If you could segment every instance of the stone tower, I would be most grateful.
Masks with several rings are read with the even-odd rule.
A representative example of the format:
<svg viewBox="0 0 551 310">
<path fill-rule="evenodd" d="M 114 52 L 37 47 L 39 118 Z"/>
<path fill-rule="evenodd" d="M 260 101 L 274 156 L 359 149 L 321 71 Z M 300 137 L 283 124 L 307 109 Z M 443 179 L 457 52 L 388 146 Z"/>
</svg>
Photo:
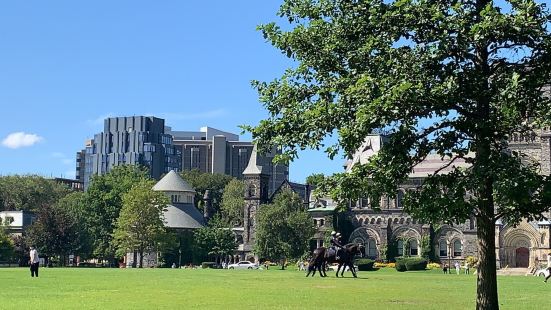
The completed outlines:
<svg viewBox="0 0 551 310">
<path fill-rule="evenodd" d="M 256 220 L 256 215 L 261 205 L 268 202 L 269 195 L 268 191 L 269 185 L 269 173 L 266 168 L 266 163 L 262 162 L 263 157 L 258 154 L 256 146 L 254 146 L 248 165 L 243 173 L 245 185 L 246 184 L 244 196 L 245 201 L 244 210 L 244 219 L 243 224 L 244 228 L 243 237 L 243 251 L 250 254 L 253 250 L 255 240 Z"/>
</svg>

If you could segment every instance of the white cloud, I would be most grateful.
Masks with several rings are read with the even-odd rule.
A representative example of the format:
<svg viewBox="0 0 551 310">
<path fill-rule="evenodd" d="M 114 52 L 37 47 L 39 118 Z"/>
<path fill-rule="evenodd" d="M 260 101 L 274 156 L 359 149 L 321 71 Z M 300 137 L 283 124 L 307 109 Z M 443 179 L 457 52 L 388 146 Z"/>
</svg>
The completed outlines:
<svg viewBox="0 0 551 310">
<path fill-rule="evenodd" d="M 2 145 L 9 148 L 14 149 L 24 147 L 28 147 L 33 145 L 44 140 L 43 138 L 35 134 L 31 134 L 23 132 L 15 132 L 10 134 L 2 140 Z"/>
</svg>

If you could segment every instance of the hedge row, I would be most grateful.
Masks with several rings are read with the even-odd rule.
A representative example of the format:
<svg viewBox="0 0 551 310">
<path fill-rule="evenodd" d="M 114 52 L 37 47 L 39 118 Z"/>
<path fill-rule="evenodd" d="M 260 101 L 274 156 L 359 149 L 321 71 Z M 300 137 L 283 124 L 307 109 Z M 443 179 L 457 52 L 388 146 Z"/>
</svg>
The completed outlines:
<svg viewBox="0 0 551 310">
<path fill-rule="evenodd" d="M 362 259 L 356 259 L 354 262 L 354 263 L 358 268 L 359 271 L 370 271 L 374 270 L 373 268 L 375 261 L 370 259 L 360 258 Z"/>
<path fill-rule="evenodd" d="M 408 258 L 397 258 L 396 261 L 396 270 L 400 272 L 418 270 L 425 270 L 427 266 L 428 262 L 426 259 L 417 257 L 410 257 Z"/>
</svg>

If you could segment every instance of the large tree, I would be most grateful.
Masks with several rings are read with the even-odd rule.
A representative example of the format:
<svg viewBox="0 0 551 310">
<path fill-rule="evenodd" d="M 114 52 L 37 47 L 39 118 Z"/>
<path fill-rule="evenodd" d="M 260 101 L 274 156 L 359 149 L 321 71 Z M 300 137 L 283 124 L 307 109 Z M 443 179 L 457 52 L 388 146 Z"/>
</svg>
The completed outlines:
<svg viewBox="0 0 551 310">
<path fill-rule="evenodd" d="M 544 90 L 551 77 L 551 36 L 549 27 L 550 13 L 544 5 L 533 0 L 503 0 L 500 7 L 491 0 L 357 0 L 285 0 L 278 13 L 292 25 L 283 27 L 270 23 L 259 27 L 267 40 L 293 60 L 296 66 L 287 70 L 282 77 L 270 82 L 253 82 L 270 116 L 251 130 L 261 150 L 267 150 L 274 144 L 284 147 L 280 160 L 293 160 L 301 148 L 324 148 L 331 158 L 342 151 L 349 159 L 362 144 L 366 136 L 375 131 L 385 131 L 389 138 L 381 151 L 366 163 L 357 165 L 348 173 L 338 174 L 326 180 L 324 188 L 334 196 L 341 199 L 368 196 L 375 199 L 384 193 L 392 195 L 416 165 L 430 154 L 437 154 L 449 160 L 451 173 L 430 175 L 419 189 L 406 197 L 404 210 L 427 221 L 463 222 L 471 217 L 476 217 L 480 263 L 477 278 L 477 309 L 498 309 L 495 246 L 495 221 L 501 218 L 513 224 L 524 218 L 538 217 L 549 208 L 551 187 L 549 177 L 537 174 L 537 167 L 528 163 L 521 151 L 509 152 L 508 139 L 515 134 L 528 135 L 551 122 L 551 102 Z M 323 144 L 327 135 L 338 135 L 338 142 L 327 147 Z M 465 160 L 471 168 L 460 169 L 453 166 L 456 160 Z"/>
<path fill-rule="evenodd" d="M 61 265 L 64 265 L 69 254 L 78 253 L 82 246 L 81 240 L 84 240 L 86 232 L 82 230 L 77 218 L 67 210 L 57 205 L 44 205 L 38 210 L 36 220 L 27 229 L 25 238 L 27 244 L 36 246 L 40 254 L 49 257 L 59 256 Z"/>
<path fill-rule="evenodd" d="M 49 205 L 53 204 L 72 191 L 67 186 L 56 182 L 54 180 L 35 175 L 14 175 L 8 176 L 0 177 L 0 210 L 13 210 L 36 211 L 43 205 Z"/>
<path fill-rule="evenodd" d="M 308 213 L 304 209 L 302 201 L 298 195 L 289 189 L 277 193 L 272 203 L 261 206 L 257 214 L 257 218 L 254 252 L 261 257 L 277 260 L 288 258 L 298 258 L 304 255 L 308 249 L 310 239 L 314 236 L 315 230 L 313 223 Z"/>
<path fill-rule="evenodd" d="M 223 219 L 229 223 L 238 226 L 242 225 L 244 214 L 244 203 L 245 183 L 241 180 L 236 179 L 232 179 L 225 187 L 222 196 L 221 206 L 220 207 Z"/>
<path fill-rule="evenodd" d="M 218 263 L 219 258 L 223 258 L 234 253 L 237 247 L 237 245 L 234 232 L 228 226 L 226 221 L 217 216 L 211 219 L 207 225 L 198 229 L 194 232 L 195 248 L 205 251 L 208 256 L 214 257 Z"/>
<path fill-rule="evenodd" d="M 194 188 L 196 192 L 196 196 L 195 200 L 198 208 L 203 210 L 203 199 L 206 190 L 209 190 L 212 205 L 211 216 L 219 211 L 223 193 L 225 186 L 234 178 L 228 175 L 216 173 L 204 173 L 196 169 L 181 172 L 181 177 Z"/>
<path fill-rule="evenodd" d="M 113 246 L 117 249 L 116 253 L 122 256 L 135 251 L 140 255 L 139 266 L 142 269 L 144 253 L 154 252 L 164 249 L 166 241 L 174 241 L 165 227 L 163 212 L 169 203 L 168 197 L 164 193 L 152 190 L 155 183 L 151 181 L 143 180 L 131 186 L 133 187 L 123 195 L 123 205 L 116 223 L 116 227 L 113 233 Z"/>
<path fill-rule="evenodd" d="M 7 232 L 7 225 L 3 223 L 1 217 L 0 220 L 0 261 L 5 262 L 11 262 L 12 259 L 14 255 L 15 247 L 14 241 L 11 239 Z"/>
<path fill-rule="evenodd" d="M 113 231 L 121 209 L 123 204 L 122 196 L 131 189 L 134 184 L 150 179 L 147 168 L 130 165 L 115 166 L 109 173 L 102 175 L 94 175 L 86 193 L 87 207 L 85 213 L 89 226 L 90 235 L 93 242 L 93 256 L 110 260 L 114 259 L 115 254 L 115 250 L 111 245 Z"/>
</svg>

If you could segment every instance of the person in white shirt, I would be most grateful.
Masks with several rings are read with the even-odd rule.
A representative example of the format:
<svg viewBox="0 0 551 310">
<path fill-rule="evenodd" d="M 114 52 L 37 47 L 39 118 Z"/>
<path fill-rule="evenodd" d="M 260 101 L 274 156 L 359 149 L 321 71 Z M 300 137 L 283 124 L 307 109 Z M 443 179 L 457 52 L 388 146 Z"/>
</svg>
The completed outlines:
<svg viewBox="0 0 551 310">
<path fill-rule="evenodd" d="M 29 254 L 30 258 L 30 263 L 31 277 L 35 277 L 34 276 L 38 277 L 39 261 L 39 256 L 37 251 L 35 247 L 31 245 Z"/>
</svg>

